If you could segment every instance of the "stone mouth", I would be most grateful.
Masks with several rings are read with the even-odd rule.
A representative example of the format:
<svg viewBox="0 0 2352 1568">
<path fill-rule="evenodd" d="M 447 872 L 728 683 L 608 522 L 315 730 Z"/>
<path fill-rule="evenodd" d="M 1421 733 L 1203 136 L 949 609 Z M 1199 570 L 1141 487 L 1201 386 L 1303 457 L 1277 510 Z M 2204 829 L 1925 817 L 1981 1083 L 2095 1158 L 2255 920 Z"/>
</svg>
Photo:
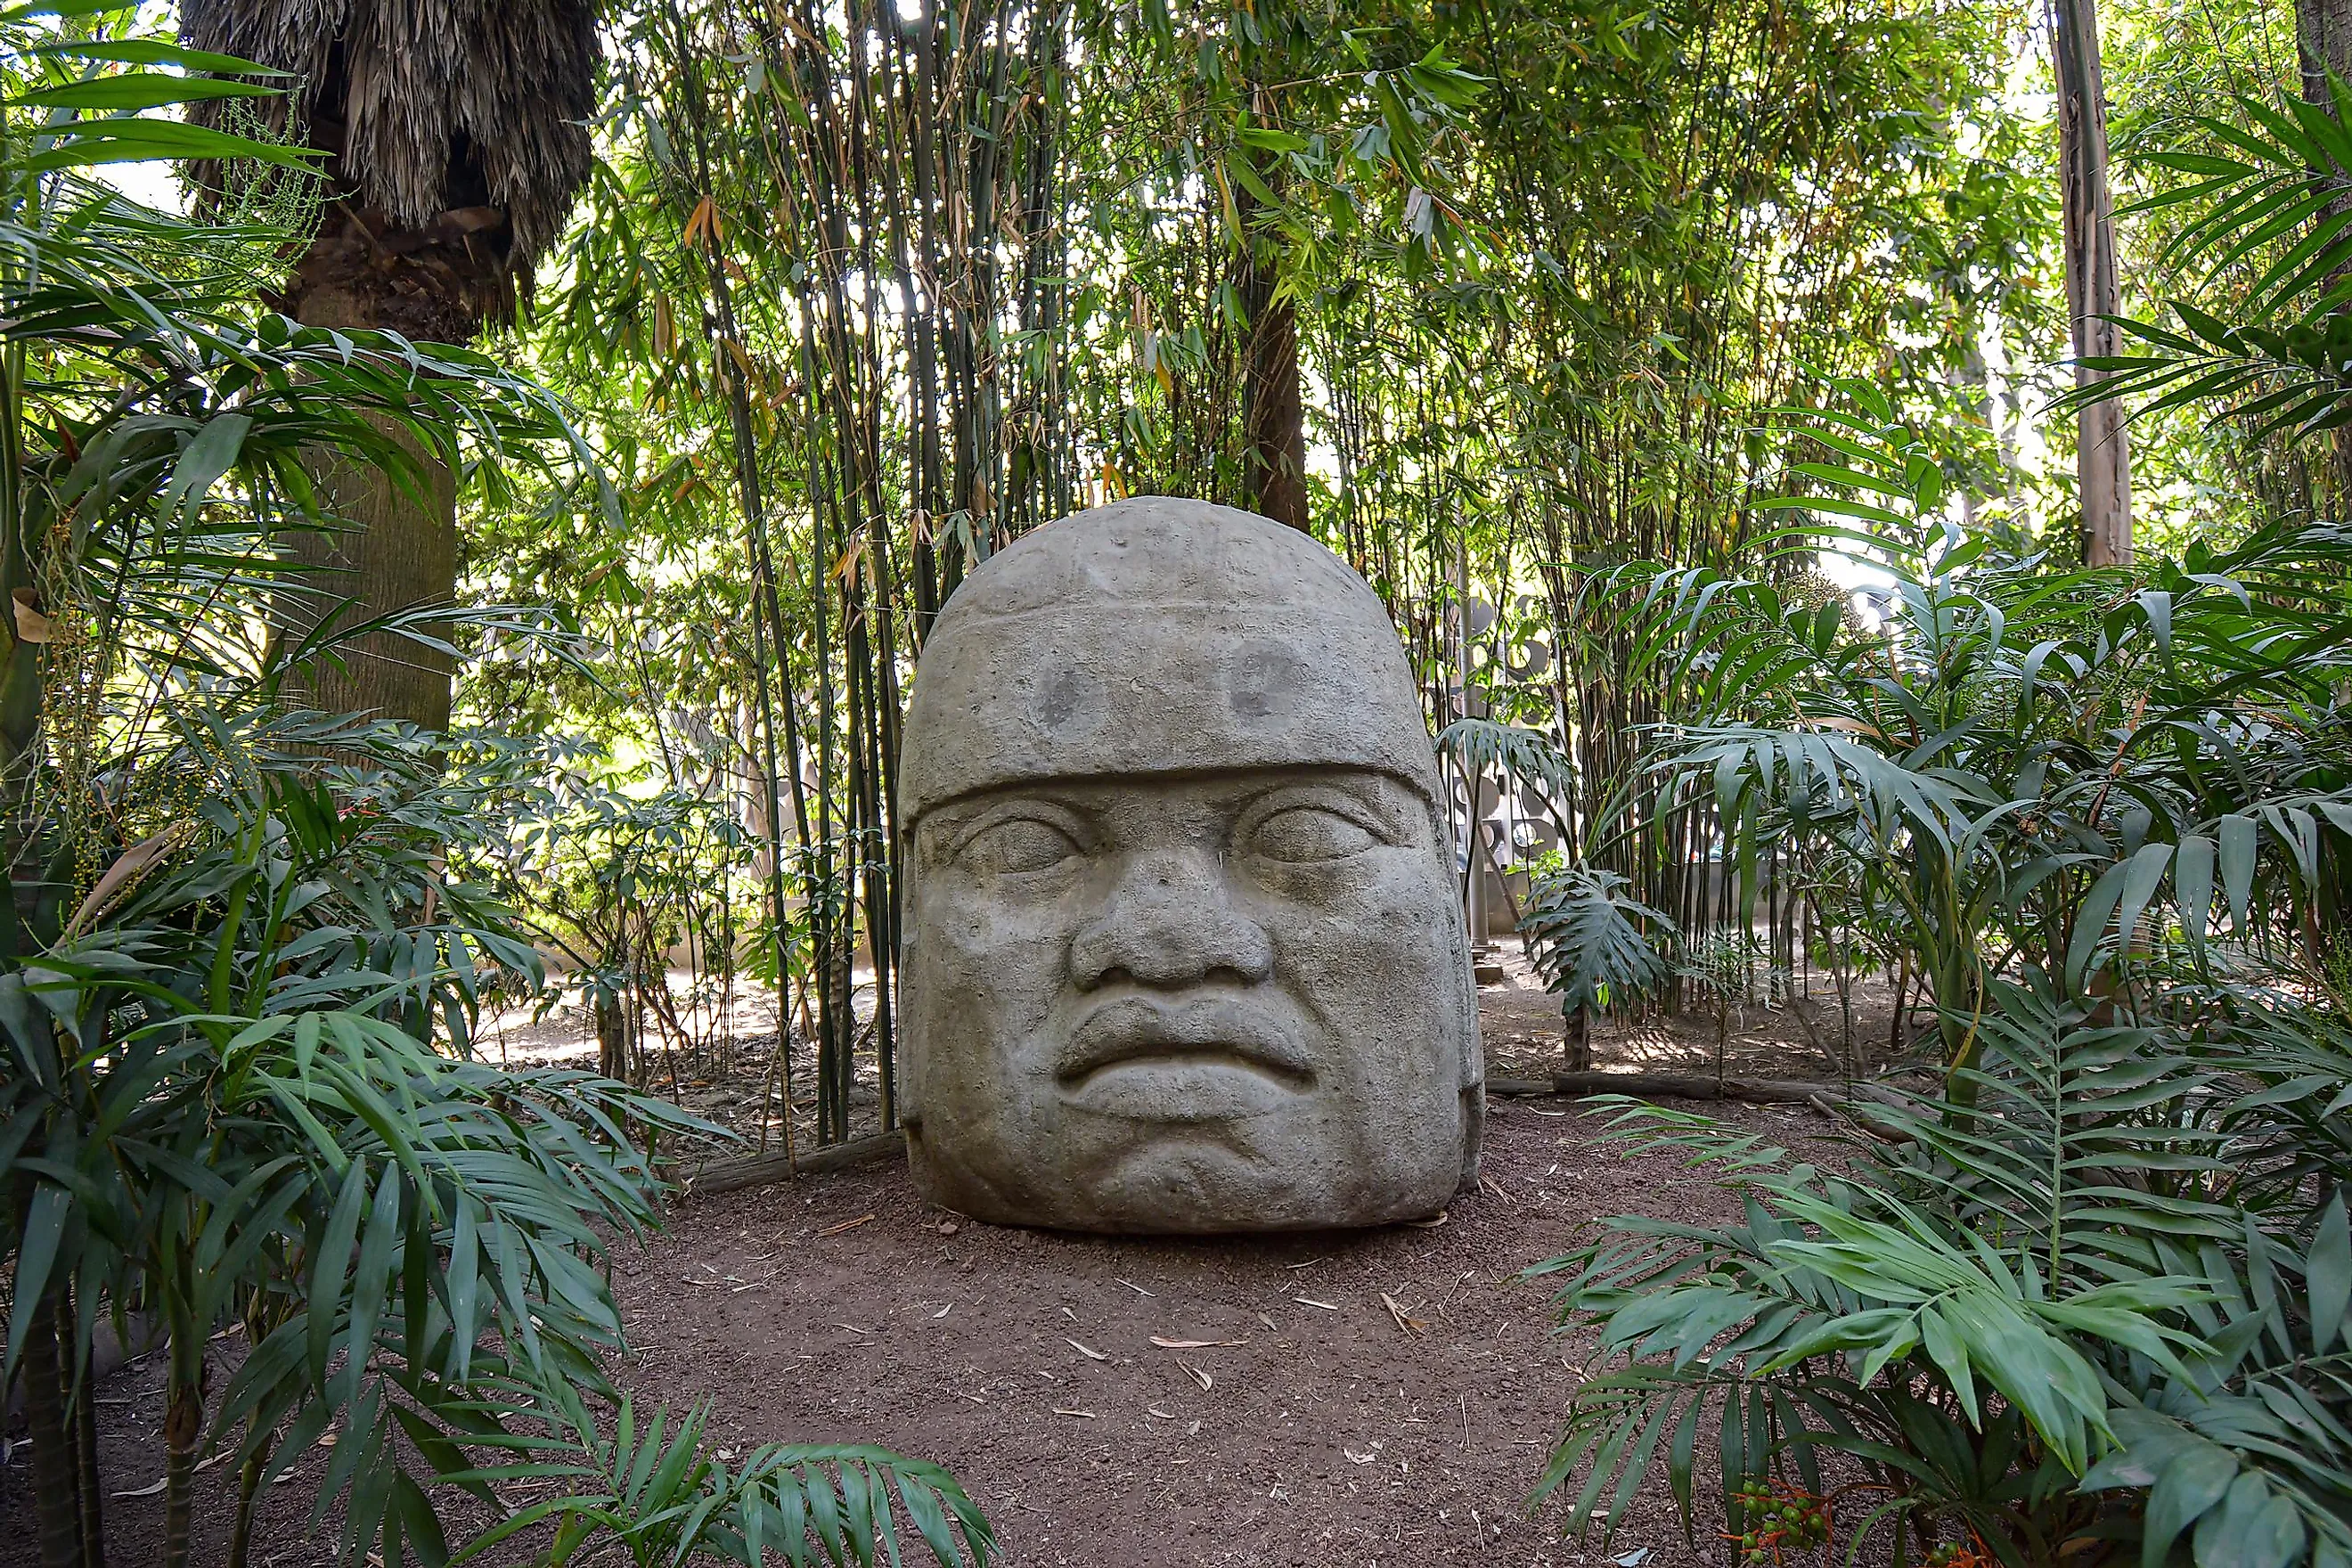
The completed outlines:
<svg viewBox="0 0 2352 1568">
<path fill-rule="evenodd" d="M 1248 1073 L 1291 1092 L 1304 1092 L 1314 1085 L 1312 1063 L 1291 1030 L 1262 1008 L 1225 995 L 1168 1001 L 1130 994 L 1098 1004 L 1074 1026 L 1057 1065 L 1057 1079 L 1066 1089 L 1077 1090 L 1106 1078 L 1138 1071 L 1175 1086 L 1203 1070 Z"/>
</svg>

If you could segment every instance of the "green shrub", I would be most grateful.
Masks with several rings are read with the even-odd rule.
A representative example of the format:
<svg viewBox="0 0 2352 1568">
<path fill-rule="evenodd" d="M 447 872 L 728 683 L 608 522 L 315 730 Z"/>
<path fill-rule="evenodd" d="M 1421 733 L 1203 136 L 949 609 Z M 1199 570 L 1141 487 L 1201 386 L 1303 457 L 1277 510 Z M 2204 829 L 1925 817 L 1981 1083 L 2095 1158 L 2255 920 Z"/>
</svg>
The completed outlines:
<svg viewBox="0 0 2352 1568">
<path fill-rule="evenodd" d="M 2342 1184 L 2352 1170 L 2343 1110 L 2352 1104 L 2352 1030 L 2276 993 L 2189 985 L 2164 994 L 2167 1022 L 2101 1022 L 2082 1004 L 1998 981 L 1965 1101 L 1918 1097 L 1868 1107 L 1843 1169 L 1822 1170 L 1705 1119 L 1620 1102 L 1612 1116 L 1615 1138 L 1692 1152 L 1724 1166 L 1743 1192 L 1744 1219 L 1723 1227 L 1619 1217 L 1591 1245 L 1537 1271 L 1566 1277 L 1561 1308 L 1626 1364 L 1581 1386 L 1542 1490 L 1570 1488 L 1575 1525 L 1614 1525 L 1643 1477 L 1662 1460 L 1687 1518 L 1703 1443 L 1735 1535 L 1757 1527 L 1759 1487 L 1832 1498 L 1848 1561 L 1873 1542 L 1900 1563 L 1946 1547 L 2034 1568 L 2132 1543 L 2154 1565 L 2180 1540 L 2199 1564 L 2340 1564 L 2352 1550 L 2352 1252 Z"/>
</svg>

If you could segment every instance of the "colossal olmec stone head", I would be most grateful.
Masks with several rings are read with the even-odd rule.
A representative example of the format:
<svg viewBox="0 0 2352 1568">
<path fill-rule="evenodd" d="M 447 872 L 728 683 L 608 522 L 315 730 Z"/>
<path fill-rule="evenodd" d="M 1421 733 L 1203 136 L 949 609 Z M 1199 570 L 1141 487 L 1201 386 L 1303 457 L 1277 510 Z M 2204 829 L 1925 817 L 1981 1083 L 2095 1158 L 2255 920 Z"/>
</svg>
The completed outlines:
<svg viewBox="0 0 2352 1568">
<path fill-rule="evenodd" d="M 1429 741 L 1400 643 L 1379 601 L 1345 564 L 1307 536 L 1230 508 L 1141 498 L 1081 513 L 1029 534 L 978 568 L 941 612 L 921 655 L 904 733 L 899 805 L 911 835 L 903 938 L 904 1104 L 917 1182 L 934 1201 L 986 1221 L 1119 1232 L 1211 1232 L 1370 1225 L 1434 1214 L 1475 1173 L 1483 1105 L 1475 998 Z"/>
</svg>

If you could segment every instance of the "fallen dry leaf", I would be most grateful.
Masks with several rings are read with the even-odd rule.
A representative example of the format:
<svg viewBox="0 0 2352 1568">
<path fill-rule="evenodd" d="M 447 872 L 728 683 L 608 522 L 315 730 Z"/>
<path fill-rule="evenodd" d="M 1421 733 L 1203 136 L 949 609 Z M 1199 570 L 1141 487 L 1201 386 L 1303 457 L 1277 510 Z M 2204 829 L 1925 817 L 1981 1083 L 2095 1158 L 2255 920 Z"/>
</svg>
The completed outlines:
<svg viewBox="0 0 2352 1568">
<path fill-rule="evenodd" d="M 1148 1415 L 1164 1420 L 1172 1420 L 1177 1419 L 1176 1415 L 1156 1407 L 1148 1407 Z"/>
<path fill-rule="evenodd" d="M 1160 1348 L 1171 1350 L 1193 1350 L 1204 1348 L 1228 1348 L 1246 1345 L 1249 1342 L 1245 1340 L 1208 1341 L 1190 1340 L 1171 1340 L 1154 1335 L 1150 1339 L 1150 1343 Z"/>
<path fill-rule="evenodd" d="M 878 1216 L 874 1213 L 868 1213 L 856 1218 L 823 1228 L 814 1233 L 818 1237 L 826 1237 L 839 1235 L 875 1220 Z"/>
<path fill-rule="evenodd" d="M 1402 1222 L 1408 1226 L 1418 1228 L 1436 1228 L 1446 1224 L 1450 1216 L 1449 1211 L 1442 1211 L 1432 1218 Z"/>
<path fill-rule="evenodd" d="M 1108 1362 L 1112 1360 L 1112 1356 L 1071 1339 L 1066 1339 L 1066 1342 L 1070 1344 L 1089 1359 L 1099 1362 Z"/>
<path fill-rule="evenodd" d="M 1381 1300 L 1401 1330 L 1409 1333 L 1418 1333 L 1427 1327 L 1423 1321 L 1410 1317 L 1406 1311 L 1390 1293 L 1382 1290 L 1380 1294 Z"/>
<path fill-rule="evenodd" d="M 1343 1447 L 1343 1455 L 1351 1462 L 1360 1465 L 1368 1465 L 1375 1462 L 1377 1455 L 1367 1453 L 1360 1453 L 1350 1448 Z"/>
<path fill-rule="evenodd" d="M 1279 1331 L 1277 1326 L 1271 1317 L 1261 1311 L 1256 1314 L 1260 1321 L 1270 1331 Z"/>
<path fill-rule="evenodd" d="M 1179 1361 L 1178 1365 L 1197 1381 L 1202 1390 L 1207 1391 L 1213 1387 L 1213 1379 L 1210 1374 L 1199 1368 Z"/>
</svg>

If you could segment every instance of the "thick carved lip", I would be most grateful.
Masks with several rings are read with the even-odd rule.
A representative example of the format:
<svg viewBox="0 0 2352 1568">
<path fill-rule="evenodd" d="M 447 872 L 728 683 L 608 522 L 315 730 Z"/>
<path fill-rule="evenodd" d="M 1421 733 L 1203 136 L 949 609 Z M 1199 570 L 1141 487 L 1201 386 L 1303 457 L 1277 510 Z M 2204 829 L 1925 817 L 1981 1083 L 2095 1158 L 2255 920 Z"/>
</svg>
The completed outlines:
<svg viewBox="0 0 2352 1568">
<path fill-rule="evenodd" d="M 1057 1064 L 1057 1078 L 1064 1087 L 1076 1089 L 1112 1068 L 1133 1063 L 1171 1068 L 1218 1066 L 1249 1070 L 1297 1093 L 1309 1089 L 1314 1081 L 1313 1064 L 1290 1030 L 1265 1010 L 1233 996 L 1212 994 L 1173 999 L 1130 993 L 1098 1004 L 1081 1016 L 1068 1037 Z"/>
</svg>

